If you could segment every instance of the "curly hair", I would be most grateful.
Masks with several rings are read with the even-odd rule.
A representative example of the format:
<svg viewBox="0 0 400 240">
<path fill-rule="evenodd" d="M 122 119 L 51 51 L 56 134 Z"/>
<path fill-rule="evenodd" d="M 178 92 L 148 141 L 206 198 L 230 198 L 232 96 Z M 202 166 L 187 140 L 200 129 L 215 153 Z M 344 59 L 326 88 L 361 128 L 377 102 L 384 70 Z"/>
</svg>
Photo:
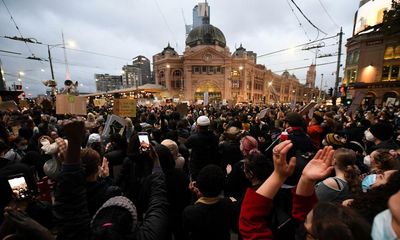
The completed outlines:
<svg viewBox="0 0 400 240">
<path fill-rule="evenodd" d="M 387 183 L 383 185 L 373 188 L 367 193 L 361 193 L 356 196 L 350 206 L 350 207 L 356 211 L 361 215 L 368 221 L 372 223 L 375 216 L 380 212 L 387 209 L 387 203 L 389 199 L 393 194 L 397 193 L 400 189 L 400 171 L 395 171 L 389 178 Z"/>
<path fill-rule="evenodd" d="M 383 172 L 389 170 L 399 169 L 399 166 L 396 152 L 385 149 L 380 149 L 376 150 L 377 154 L 374 154 L 374 161 L 377 166 L 378 169 Z"/>
</svg>

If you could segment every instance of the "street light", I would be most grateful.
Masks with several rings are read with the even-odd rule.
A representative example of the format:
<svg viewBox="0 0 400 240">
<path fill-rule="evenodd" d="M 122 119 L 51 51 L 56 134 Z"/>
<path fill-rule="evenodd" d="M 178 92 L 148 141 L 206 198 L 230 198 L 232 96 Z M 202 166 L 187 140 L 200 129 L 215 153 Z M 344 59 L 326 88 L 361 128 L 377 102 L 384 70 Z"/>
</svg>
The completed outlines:
<svg viewBox="0 0 400 240">
<path fill-rule="evenodd" d="M 55 79 L 54 74 L 52 60 L 51 53 L 50 49 L 56 47 L 63 46 L 64 49 L 67 46 L 63 43 L 60 44 L 46 44 L 48 49 L 48 58 L 49 60 L 51 73 L 52 79 L 53 80 Z M 74 47 L 76 44 L 72 41 L 68 41 L 67 45 L 69 46 L 67 47 Z"/>
</svg>

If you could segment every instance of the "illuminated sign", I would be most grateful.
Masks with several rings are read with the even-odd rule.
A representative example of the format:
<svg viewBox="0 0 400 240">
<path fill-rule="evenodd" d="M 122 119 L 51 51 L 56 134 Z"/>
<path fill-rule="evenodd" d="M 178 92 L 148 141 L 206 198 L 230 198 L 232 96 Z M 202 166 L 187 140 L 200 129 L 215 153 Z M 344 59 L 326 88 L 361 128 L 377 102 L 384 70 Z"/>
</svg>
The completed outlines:
<svg viewBox="0 0 400 240">
<path fill-rule="evenodd" d="M 372 27 L 383 22 L 383 15 L 384 11 L 390 9 L 392 1 L 390 0 L 370 0 L 360 7 L 357 14 L 357 18 L 356 20 L 354 33 L 355 35 L 368 28 L 368 27 Z"/>
</svg>

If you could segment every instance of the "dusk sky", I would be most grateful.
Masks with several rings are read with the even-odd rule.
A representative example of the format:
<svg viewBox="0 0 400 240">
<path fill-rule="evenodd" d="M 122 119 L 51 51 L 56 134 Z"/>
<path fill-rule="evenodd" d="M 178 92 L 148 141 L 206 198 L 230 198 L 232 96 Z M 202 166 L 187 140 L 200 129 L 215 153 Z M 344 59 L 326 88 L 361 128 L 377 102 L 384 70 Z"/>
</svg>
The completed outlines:
<svg viewBox="0 0 400 240">
<path fill-rule="evenodd" d="M 73 41 L 75 44 L 74 48 L 97 53 L 99 55 L 66 49 L 72 80 L 80 82 L 80 92 L 96 92 L 94 73 L 120 74 L 122 66 L 128 63 L 137 55 L 143 55 L 152 60 L 152 56 L 160 52 L 169 42 L 181 55 L 185 47 L 185 26 L 183 14 L 188 24 L 192 24 L 192 9 L 199 1 L 187 0 L 121 0 L 117 1 L 93 0 L 78 1 L 22 0 L 4 0 L 24 38 L 34 38 L 43 43 L 50 44 L 62 44 L 61 34 L 63 30 L 66 42 Z M 251 0 L 212 0 L 208 2 L 211 8 L 210 15 L 210 23 L 222 30 L 226 38 L 228 47 L 232 53 L 240 45 L 260 55 L 295 46 L 316 39 L 336 35 L 342 25 L 345 34 L 343 46 L 352 33 L 354 16 L 359 4 L 359 0 L 297 0 L 296 2 L 310 20 L 327 35 L 317 32 L 301 15 L 290 0 L 271 1 Z M 47 47 L 43 45 L 28 44 L 30 49 L 22 42 L 0 38 L 0 50 L 20 53 L 19 55 L 0 52 L 0 56 L 2 63 L 7 85 L 11 86 L 17 79 L 18 71 L 26 72 L 22 79 L 24 90 L 34 96 L 45 92 L 45 87 L 40 81 L 51 78 L 49 63 L 29 60 L 25 59 L 33 52 L 36 57 L 47 58 Z M 257 62 L 280 75 L 283 70 L 308 66 L 314 61 L 315 52 L 298 49 L 258 58 Z M 55 46 L 51 51 L 54 61 L 54 72 L 59 85 L 63 85 L 66 71 L 63 49 Z M 0 7 L 0 36 L 20 36 L 2 1 Z M 320 85 L 321 72 L 324 75 L 326 89 L 334 85 L 336 63 L 317 67 L 317 86 Z M 323 41 L 326 47 L 322 48 L 319 54 L 336 54 L 338 38 Z M 304 84 L 307 68 L 288 71 L 295 74 Z M 337 61 L 337 57 L 317 58 L 317 64 Z M 342 62 L 344 68 L 345 55 L 343 55 Z"/>
</svg>

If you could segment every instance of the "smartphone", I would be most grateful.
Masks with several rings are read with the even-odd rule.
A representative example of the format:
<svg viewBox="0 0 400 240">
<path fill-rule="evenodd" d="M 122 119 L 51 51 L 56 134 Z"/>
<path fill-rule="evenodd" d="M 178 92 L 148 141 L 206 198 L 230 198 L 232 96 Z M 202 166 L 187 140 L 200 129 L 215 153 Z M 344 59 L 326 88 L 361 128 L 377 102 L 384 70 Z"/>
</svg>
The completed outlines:
<svg viewBox="0 0 400 240">
<path fill-rule="evenodd" d="M 138 135 L 139 141 L 140 143 L 144 142 L 148 144 L 150 144 L 149 137 L 147 132 L 139 132 Z"/>
<path fill-rule="evenodd" d="M 26 199 L 31 197 L 31 192 L 29 189 L 25 179 L 24 176 L 20 175 L 16 175 L 18 176 L 9 177 L 8 182 L 12 191 L 13 195 L 17 200 L 21 200 Z"/>
</svg>

